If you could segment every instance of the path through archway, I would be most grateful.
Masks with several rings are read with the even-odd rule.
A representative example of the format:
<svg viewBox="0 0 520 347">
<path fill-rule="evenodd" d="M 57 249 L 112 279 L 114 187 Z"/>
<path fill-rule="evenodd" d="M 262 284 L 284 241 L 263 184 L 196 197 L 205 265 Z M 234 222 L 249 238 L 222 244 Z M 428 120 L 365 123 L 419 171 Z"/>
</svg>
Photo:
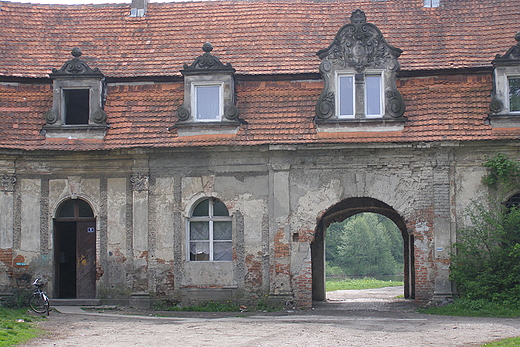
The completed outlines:
<svg viewBox="0 0 520 347">
<path fill-rule="evenodd" d="M 369 212 L 380 214 L 390 219 L 399 229 L 403 237 L 404 269 L 404 298 L 411 299 L 415 297 L 414 282 L 414 267 L 413 236 L 408 233 L 403 219 L 392 207 L 376 199 L 370 198 L 350 198 L 344 200 L 328 209 L 324 214 L 318 224 L 316 229 L 315 238 L 311 245 L 312 267 L 312 292 L 313 300 L 318 301 L 326 301 L 326 291 L 325 284 L 326 280 L 325 247 L 325 243 L 326 231 L 330 224 L 336 222 L 340 222 L 350 217 L 360 213 Z"/>
</svg>

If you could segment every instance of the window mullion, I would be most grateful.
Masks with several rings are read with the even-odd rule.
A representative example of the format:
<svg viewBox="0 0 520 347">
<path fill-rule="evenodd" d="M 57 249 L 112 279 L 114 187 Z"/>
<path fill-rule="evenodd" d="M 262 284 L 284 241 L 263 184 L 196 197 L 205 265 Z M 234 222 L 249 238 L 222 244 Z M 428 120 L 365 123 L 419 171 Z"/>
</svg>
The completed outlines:
<svg viewBox="0 0 520 347">
<path fill-rule="evenodd" d="M 209 222 L 209 245 L 210 261 L 213 261 L 214 257 L 213 246 L 213 222 L 211 219 Z"/>
</svg>

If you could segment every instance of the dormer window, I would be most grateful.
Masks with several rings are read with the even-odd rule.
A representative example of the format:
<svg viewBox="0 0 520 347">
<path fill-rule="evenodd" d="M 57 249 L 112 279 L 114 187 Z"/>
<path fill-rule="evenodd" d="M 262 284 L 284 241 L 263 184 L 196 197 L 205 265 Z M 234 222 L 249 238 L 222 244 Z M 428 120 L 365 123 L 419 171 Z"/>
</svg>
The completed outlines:
<svg viewBox="0 0 520 347">
<path fill-rule="evenodd" d="M 199 85 L 194 83 L 192 86 L 193 88 L 192 95 L 194 95 L 192 103 L 192 108 L 195 112 L 195 121 L 219 121 L 221 118 L 223 113 L 222 92 L 222 83 L 216 84 L 203 84 Z"/>
<path fill-rule="evenodd" d="M 324 88 L 316 105 L 316 123 L 320 131 L 328 131 L 328 125 L 333 125 L 333 131 L 337 131 L 339 123 L 351 128 L 359 123 L 376 122 L 378 125 L 392 123 L 391 129 L 396 129 L 395 124 L 402 123 L 396 128 L 402 128 L 402 124 L 406 120 L 403 116 L 405 108 L 402 98 L 396 86 L 396 76 L 400 67 L 397 59 L 403 51 L 388 44 L 379 29 L 374 25 L 366 22 L 366 17 L 363 11 L 357 10 L 352 13 L 351 23 L 344 26 L 339 30 L 333 42 L 327 49 L 321 50 L 317 54 L 322 60 L 320 71 L 324 80 Z"/>
<path fill-rule="evenodd" d="M 45 115 L 46 123 L 44 130 L 47 137 L 92 138 L 102 138 L 106 132 L 107 126 L 106 122 L 107 116 L 103 109 L 106 89 L 104 76 L 99 69 L 91 69 L 86 62 L 81 59 L 82 51 L 78 48 L 73 48 L 72 53 L 74 58 L 66 62 L 59 70 L 53 69 L 50 77 L 53 81 L 53 106 Z"/>
<path fill-rule="evenodd" d="M 181 71 L 184 77 L 184 102 L 177 110 L 176 114 L 178 119 L 176 125 L 178 136 L 189 136 L 201 134 L 232 134 L 236 133 L 240 124 L 238 120 L 239 112 L 235 104 L 234 75 L 235 70 L 229 63 L 225 65 L 215 56 L 210 53 L 214 49 L 210 43 L 204 43 L 203 48 L 204 54 L 199 56 L 189 67 L 186 63 Z"/>
<path fill-rule="evenodd" d="M 90 89 L 62 89 L 64 121 L 66 125 L 89 124 L 90 103 Z"/>
<path fill-rule="evenodd" d="M 492 100 L 490 106 L 491 112 L 489 116 L 490 124 L 495 127 L 520 127 L 520 31 L 515 36 L 517 44 L 510 48 L 504 56 L 498 55 L 492 62 L 494 67 L 493 78 L 493 89 L 491 94 Z"/>
</svg>

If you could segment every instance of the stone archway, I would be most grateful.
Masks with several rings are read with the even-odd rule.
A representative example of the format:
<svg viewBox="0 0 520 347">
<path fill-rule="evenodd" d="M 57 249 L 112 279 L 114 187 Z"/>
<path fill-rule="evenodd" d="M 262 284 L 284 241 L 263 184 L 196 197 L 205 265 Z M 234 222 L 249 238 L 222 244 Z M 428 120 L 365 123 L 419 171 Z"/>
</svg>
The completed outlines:
<svg viewBox="0 0 520 347">
<path fill-rule="evenodd" d="M 312 273 L 312 298 L 316 301 L 322 301 L 326 300 L 325 280 L 325 246 L 326 230 L 331 223 L 340 222 L 350 217 L 359 213 L 370 212 L 380 214 L 392 220 L 400 230 L 403 237 L 404 253 L 404 297 L 410 299 L 415 298 L 414 254 L 413 247 L 414 244 L 413 235 L 408 233 L 404 220 L 392 207 L 376 199 L 370 198 L 349 198 L 340 202 L 329 208 L 318 222 L 314 240 L 311 245 Z"/>
</svg>

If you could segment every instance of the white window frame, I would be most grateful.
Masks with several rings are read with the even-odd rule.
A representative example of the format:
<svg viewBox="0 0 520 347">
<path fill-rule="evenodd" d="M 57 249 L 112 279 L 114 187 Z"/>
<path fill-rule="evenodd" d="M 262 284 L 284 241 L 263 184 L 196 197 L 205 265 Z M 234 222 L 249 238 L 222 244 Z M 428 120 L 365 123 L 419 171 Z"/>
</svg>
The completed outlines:
<svg viewBox="0 0 520 347">
<path fill-rule="evenodd" d="M 366 118 L 381 118 L 385 114 L 384 105 L 384 87 L 385 83 L 384 79 L 384 75 L 382 71 L 370 70 L 364 73 L 365 80 L 364 87 L 364 100 L 365 108 L 364 113 Z M 379 90 L 379 106 L 380 112 L 377 114 L 368 114 L 368 97 L 366 83 L 366 77 L 376 76 L 380 77 Z"/>
<path fill-rule="evenodd" d="M 191 84 L 191 101 L 192 105 L 191 105 L 193 112 L 193 120 L 197 122 L 216 122 L 221 121 L 224 113 L 223 87 L 224 83 L 195 83 L 195 82 Z M 213 87 L 218 85 L 219 89 L 218 102 L 219 102 L 218 109 L 218 114 L 217 118 L 207 119 L 198 119 L 197 90 L 198 87 Z"/>
<path fill-rule="evenodd" d="M 385 102 L 384 88 L 385 84 L 383 70 L 368 70 L 364 73 L 363 94 L 363 104 L 364 102 L 363 118 L 382 118 L 385 114 L 385 110 L 384 108 Z M 356 78 L 355 74 L 350 72 L 340 72 L 342 71 L 336 73 L 335 84 L 336 82 L 336 114 L 338 115 L 338 119 L 356 119 L 356 97 L 357 93 L 356 88 L 360 88 L 355 79 Z M 380 113 L 376 114 L 368 114 L 368 97 L 366 83 L 366 78 L 371 76 L 380 76 L 380 91 L 379 104 Z M 340 111 L 341 109 L 341 104 L 340 81 L 341 77 L 352 77 L 352 86 L 353 114 L 349 115 L 342 115 Z"/>
<path fill-rule="evenodd" d="M 514 74 L 510 74 L 512 75 L 506 75 L 506 90 L 505 97 L 507 105 L 507 108 L 511 114 L 520 114 L 520 110 L 516 111 L 511 110 L 510 88 L 510 85 L 509 80 L 512 78 L 520 78 L 520 75 Z"/>
<path fill-rule="evenodd" d="M 336 98 L 336 113 L 340 119 L 354 119 L 356 111 L 356 94 L 355 87 L 356 89 L 355 79 L 355 75 L 352 73 L 346 73 L 338 72 L 336 76 L 336 91 L 337 89 Z M 350 115 L 342 115 L 340 111 L 341 111 L 341 102 L 340 83 L 340 79 L 343 77 L 352 77 L 352 93 L 353 113 Z"/>
<path fill-rule="evenodd" d="M 440 0 L 424 0 L 424 7 L 431 8 L 439 7 L 440 3 Z"/>
<path fill-rule="evenodd" d="M 226 243 L 231 242 L 231 246 L 233 249 L 233 237 L 229 240 L 214 240 L 213 229 L 214 231 L 214 222 L 228 222 L 232 223 L 232 219 L 231 216 L 214 216 L 213 213 L 214 200 L 220 200 L 212 197 L 208 197 L 197 201 L 193 206 L 190 212 L 190 216 L 187 220 L 186 228 L 187 242 L 187 261 L 192 262 L 231 262 L 232 260 L 214 260 L 214 243 Z M 190 233 L 191 222 L 208 222 L 209 226 L 209 235 L 208 240 L 191 240 Z M 191 242 L 209 242 L 209 260 L 191 260 Z M 195 209 L 203 200 L 210 200 L 208 207 L 208 216 L 192 216 Z"/>
</svg>

